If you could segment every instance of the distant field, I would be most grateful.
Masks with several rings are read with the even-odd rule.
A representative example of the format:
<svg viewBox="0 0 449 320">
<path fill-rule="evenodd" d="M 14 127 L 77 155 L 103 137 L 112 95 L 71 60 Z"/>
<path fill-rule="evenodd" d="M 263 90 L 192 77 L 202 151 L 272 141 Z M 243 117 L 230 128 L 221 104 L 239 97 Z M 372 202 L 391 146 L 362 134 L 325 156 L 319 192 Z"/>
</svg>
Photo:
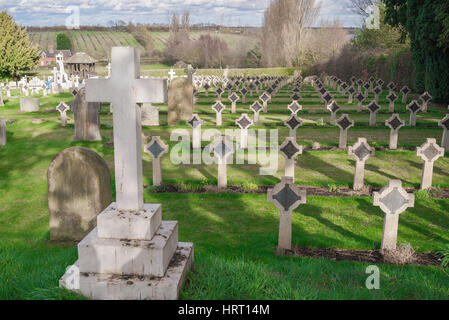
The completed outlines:
<svg viewBox="0 0 449 320">
<path fill-rule="evenodd" d="M 145 50 L 129 32 L 105 31 L 71 31 L 71 38 L 74 51 L 82 51 L 87 53 L 98 60 L 107 60 L 110 48 L 114 46 L 130 46 L 139 47 L 141 51 Z M 257 44 L 257 38 L 244 35 L 215 32 L 203 32 L 191 32 L 190 37 L 193 40 L 198 40 L 201 35 L 209 34 L 217 36 L 225 41 L 230 48 L 236 48 L 242 41 L 253 46 Z M 47 50 L 52 45 L 56 50 L 56 36 L 57 32 L 47 31 L 29 32 L 30 40 L 43 50 Z M 161 51 L 165 49 L 169 38 L 169 32 L 151 32 L 156 49 Z"/>
</svg>

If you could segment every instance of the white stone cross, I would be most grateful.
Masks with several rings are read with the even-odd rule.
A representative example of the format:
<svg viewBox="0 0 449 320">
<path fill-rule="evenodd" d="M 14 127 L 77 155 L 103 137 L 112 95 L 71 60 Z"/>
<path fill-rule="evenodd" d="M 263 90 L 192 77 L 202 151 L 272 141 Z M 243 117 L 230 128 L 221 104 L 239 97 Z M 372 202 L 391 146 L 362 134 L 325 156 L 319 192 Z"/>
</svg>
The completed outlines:
<svg viewBox="0 0 449 320">
<path fill-rule="evenodd" d="M 192 114 L 192 118 L 186 123 L 192 128 L 192 145 L 193 149 L 201 149 L 201 127 L 204 121 L 200 119 L 198 114 Z"/>
<path fill-rule="evenodd" d="M 279 234 L 277 250 L 276 250 L 278 254 L 284 254 L 286 250 L 291 250 L 292 224 L 292 212 L 301 204 L 306 204 L 306 190 L 300 188 L 294 184 L 294 179 L 291 177 L 282 177 L 282 181 L 272 189 L 268 189 L 267 194 L 267 201 L 273 203 L 280 211 L 280 215 Z"/>
<path fill-rule="evenodd" d="M 173 80 L 176 74 L 176 72 L 172 69 L 170 69 L 169 73 L 168 73 L 170 77 L 170 81 Z"/>
<path fill-rule="evenodd" d="M 112 68 L 111 79 L 87 79 L 86 84 L 86 102 L 111 102 L 114 106 L 113 124 L 114 130 L 114 150 L 117 209 L 128 211 L 139 211 L 143 206 L 142 158 L 141 111 L 137 103 L 164 103 L 167 99 L 167 81 L 163 79 L 140 79 L 140 60 L 139 49 L 132 47 L 113 47 L 111 52 Z"/>
<path fill-rule="evenodd" d="M 415 199 L 414 194 L 408 194 L 402 187 L 402 182 L 399 180 L 390 180 L 387 187 L 382 188 L 379 192 L 373 192 L 373 206 L 379 206 L 385 214 L 383 232 L 381 246 L 381 250 L 392 250 L 396 249 L 398 228 L 399 216 L 402 213 L 409 207 L 414 207 L 414 201 Z"/>
<path fill-rule="evenodd" d="M 144 151 L 152 157 L 153 161 L 152 160 L 153 172 L 153 186 L 160 186 L 162 181 L 161 160 L 162 156 L 168 152 L 169 148 L 160 138 L 159 136 L 154 136 L 148 144 L 144 146 Z"/>
<path fill-rule="evenodd" d="M 413 100 L 410 104 L 406 106 L 406 109 L 410 111 L 410 126 L 416 126 L 416 118 L 417 112 L 421 111 L 421 105 L 415 100 Z"/>
<path fill-rule="evenodd" d="M 260 101 L 255 101 L 250 107 L 250 108 L 254 113 L 254 123 L 260 122 L 259 121 L 259 117 L 261 110 L 262 112 L 263 106 L 258 102 Z"/>
<path fill-rule="evenodd" d="M 229 95 L 228 99 L 230 100 L 232 104 L 231 107 L 231 111 L 232 113 L 236 113 L 236 104 L 239 99 L 240 101 L 240 98 L 235 92 L 230 95 Z"/>
<path fill-rule="evenodd" d="M 424 161 L 422 174 L 421 185 L 421 190 L 429 189 L 432 185 L 433 170 L 434 162 L 440 157 L 444 156 L 444 149 L 436 144 L 436 139 L 432 138 L 427 138 L 427 141 L 421 146 L 417 148 L 417 156 L 420 156 Z"/>
<path fill-rule="evenodd" d="M 299 146 L 296 142 L 296 139 L 292 137 L 287 137 L 284 142 L 279 148 L 279 152 L 284 156 L 285 160 L 285 172 L 284 176 L 290 177 L 294 178 L 295 168 L 295 158 L 303 153 L 303 146 Z"/>
<path fill-rule="evenodd" d="M 405 125 L 405 121 L 401 120 L 398 113 L 394 113 L 391 118 L 387 119 L 385 123 L 386 126 L 390 127 L 390 132 L 389 149 L 393 150 L 397 150 L 398 138 L 398 133 L 399 129 L 403 127 Z"/>
<path fill-rule="evenodd" d="M 212 108 L 216 113 L 216 125 L 218 126 L 222 126 L 222 113 L 226 108 L 224 104 L 220 101 L 217 101 L 212 107 Z"/>
<path fill-rule="evenodd" d="M 302 126 L 303 123 L 301 119 L 300 120 L 296 114 L 291 114 L 291 115 L 288 119 L 284 121 L 284 123 L 289 129 L 289 137 L 293 137 L 296 142 L 296 132 L 298 127 Z"/>
<path fill-rule="evenodd" d="M 365 161 L 375 154 L 375 148 L 369 146 L 367 142 L 366 138 L 358 138 L 358 142 L 353 146 L 348 147 L 348 154 L 354 156 L 356 160 L 356 168 L 354 178 L 353 189 L 357 191 L 362 189 L 364 185 L 364 179 Z"/>
<path fill-rule="evenodd" d="M 243 149 L 247 149 L 248 147 L 248 128 L 254 124 L 252 120 L 250 119 L 246 113 L 243 113 L 241 117 L 240 118 L 236 120 L 236 124 L 240 127 L 240 148 Z"/>
<path fill-rule="evenodd" d="M 327 105 L 327 109 L 331 114 L 330 119 L 330 123 L 331 125 L 335 125 L 336 123 L 336 116 L 337 112 L 341 109 L 340 107 L 334 99 L 330 104 Z"/>
<path fill-rule="evenodd" d="M 376 117 L 377 113 L 381 108 L 377 102 L 373 101 L 365 107 L 370 111 L 369 126 L 376 126 Z"/>
<path fill-rule="evenodd" d="M 336 123 L 339 128 L 340 128 L 339 143 L 339 148 L 344 149 L 346 149 L 347 145 L 347 140 L 348 130 L 352 127 L 354 126 L 354 121 L 349 118 L 348 114 L 344 114 L 339 118 Z"/>
<path fill-rule="evenodd" d="M 423 102 L 422 106 L 422 110 L 423 112 L 427 112 L 429 102 L 432 100 L 432 96 L 426 91 L 420 96 L 420 100 L 424 101 Z"/>
<path fill-rule="evenodd" d="M 220 137 L 217 142 L 216 141 L 212 147 L 214 154 L 218 161 L 218 190 L 222 190 L 227 188 L 227 159 L 233 152 L 233 148 L 232 143 L 228 143 L 225 137 Z"/>
</svg>

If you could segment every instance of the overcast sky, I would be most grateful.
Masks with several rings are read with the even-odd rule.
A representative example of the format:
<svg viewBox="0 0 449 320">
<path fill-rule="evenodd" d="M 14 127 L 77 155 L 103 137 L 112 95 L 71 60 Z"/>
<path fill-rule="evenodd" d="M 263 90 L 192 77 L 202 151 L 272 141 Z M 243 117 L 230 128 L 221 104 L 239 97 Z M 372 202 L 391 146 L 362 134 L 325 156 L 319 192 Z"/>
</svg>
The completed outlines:
<svg viewBox="0 0 449 320">
<path fill-rule="evenodd" d="M 189 10 L 192 24 L 199 23 L 212 23 L 224 25 L 261 26 L 263 14 L 270 0 L 98 0 L 94 1 L 89 0 L 0 0 L 0 10 L 7 10 L 19 24 L 26 26 L 42 26 L 65 25 L 69 15 L 66 11 L 70 5 L 79 8 L 81 25 L 106 25 L 109 20 L 118 20 L 131 21 L 135 23 L 167 23 L 169 16 L 175 12 L 180 14 L 185 10 Z M 362 19 L 350 9 L 349 0 L 316 0 L 322 2 L 321 19 L 327 20 L 337 18 L 346 26 L 360 26 Z"/>
</svg>

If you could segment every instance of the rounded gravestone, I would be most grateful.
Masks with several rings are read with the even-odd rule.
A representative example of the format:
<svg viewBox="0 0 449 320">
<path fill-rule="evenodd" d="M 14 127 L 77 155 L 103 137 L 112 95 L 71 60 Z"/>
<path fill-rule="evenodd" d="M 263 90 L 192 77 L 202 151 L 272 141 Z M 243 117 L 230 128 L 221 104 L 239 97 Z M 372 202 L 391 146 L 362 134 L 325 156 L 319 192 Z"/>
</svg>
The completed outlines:
<svg viewBox="0 0 449 320">
<path fill-rule="evenodd" d="M 96 218 L 112 201 L 112 189 L 110 171 L 106 163 L 103 158 L 93 151 L 87 148 L 81 147 L 73 147 L 64 150 L 57 155 L 51 162 L 47 172 L 48 194 L 48 203 L 50 215 L 50 236 L 51 240 L 62 241 L 81 241 L 96 225 Z"/>
<path fill-rule="evenodd" d="M 20 98 L 20 111 L 23 112 L 34 112 L 39 111 L 39 102 L 38 98 Z"/>
<path fill-rule="evenodd" d="M 178 124 L 180 120 L 187 121 L 192 118 L 193 110 L 193 87 L 187 78 L 174 78 L 170 83 L 168 91 L 168 122 L 169 126 L 174 126 Z"/>
</svg>

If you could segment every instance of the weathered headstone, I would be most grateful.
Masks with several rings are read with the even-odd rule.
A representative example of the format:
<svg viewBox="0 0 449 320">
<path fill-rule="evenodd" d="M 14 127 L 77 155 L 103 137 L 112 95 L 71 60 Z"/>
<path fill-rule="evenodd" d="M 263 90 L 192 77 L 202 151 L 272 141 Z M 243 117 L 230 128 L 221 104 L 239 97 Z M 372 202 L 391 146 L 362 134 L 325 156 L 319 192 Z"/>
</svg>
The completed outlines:
<svg viewBox="0 0 449 320">
<path fill-rule="evenodd" d="M 20 98 L 20 111 L 23 112 L 35 112 L 39 111 L 39 102 L 38 98 Z"/>
<path fill-rule="evenodd" d="M 6 121 L 2 118 L 0 118 L 0 146 L 5 146 L 7 141 L 6 130 Z"/>
<path fill-rule="evenodd" d="M 377 112 L 381 109 L 379 105 L 374 101 L 372 101 L 366 108 L 369 110 L 370 114 L 369 122 L 369 126 L 376 126 L 376 118 Z"/>
<path fill-rule="evenodd" d="M 353 87 L 350 87 L 348 90 L 348 104 L 352 104 L 353 102 L 353 98 L 356 91 Z"/>
<path fill-rule="evenodd" d="M 413 194 L 408 194 L 402 187 L 402 182 L 399 180 L 390 180 L 387 186 L 383 188 L 378 192 L 373 193 L 373 206 L 379 206 L 385 214 L 383 232 L 381 246 L 381 250 L 392 250 L 396 249 L 399 217 L 407 208 L 414 207 L 414 202 L 415 198 Z"/>
<path fill-rule="evenodd" d="M 432 188 L 433 167 L 436 160 L 444 155 L 444 149 L 436 144 L 436 139 L 432 138 L 428 138 L 424 144 L 417 148 L 417 156 L 420 156 L 424 161 L 422 174 L 421 185 L 421 190 Z"/>
<path fill-rule="evenodd" d="M 2 90 L 0 87 L 0 107 L 3 107 L 4 105 L 3 97 Z"/>
<path fill-rule="evenodd" d="M 203 123 L 203 120 L 201 120 L 198 114 L 193 114 L 192 117 L 187 123 L 192 129 L 192 145 L 193 149 L 201 149 L 201 127 Z"/>
<path fill-rule="evenodd" d="M 380 88 L 379 86 L 375 88 L 374 89 L 373 91 L 375 95 L 375 99 L 374 99 L 377 104 L 379 101 L 379 95 L 383 92 L 382 88 Z"/>
<path fill-rule="evenodd" d="M 405 126 L 405 121 L 401 120 L 398 113 L 394 113 L 391 118 L 387 119 L 385 123 L 386 126 L 390 127 L 389 149 L 391 150 L 395 150 L 397 149 L 398 141 L 398 133 L 399 129 Z"/>
<path fill-rule="evenodd" d="M 438 126 L 442 127 L 443 129 L 443 133 L 442 140 L 441 144 L 444 149 L 445 147 L 445 151 L 448 152 L 449 152 L 449 112 L 440 122 L 439 120 Z"/>
<path fill-rule="evenodd" d="M 77 93 L 71 107 L 72 112 L 74 113 L 75 131 L 74 141 L 101 141 L 102 139 L 100 131 L 100 117 L 99 113 L 102 105 L 98 102 L 87 102 L 86 97 L 86 88 L 84 87 Z"/>
<path fill-rule="evenodd" d="M 285 160 L 285 172 L 284 176 L 290 177 L 294 178 L 295 166 L 295 158 L 299 155 L 303 153 L 303 147 L 298 145 L 295 138 L 291 137 L 287 137 L 284 142 L 279 148 L 279 152 L 284 156 Z"/>
<path fill-rule="evenodd" d="M 141 122 L 142 126 L 158 126 L 160 125 L 159 120 L 159 107 L 155 107 L 150 103 L 143 103 L 141 109 Z"/>
<path fill-rule="evenodd" d="M 96 225 L 96 221 L 97 215 L 103 211 L 112 201 L 112 191 L 110 171 L 105 161 L 96 153 L 88 148 L 80 147 L 74 147 L 63 150 L 51 162 L 47 172 L 48 198 L 48 205 L 50 213 L 50 239 L 61 241 L 78 241 L 84 238 Z"/>
<path fill-rule="evenodd" d="M 187 78 L 174 78 L 170 83 L 168 91 L 168 126 L 175 126 L 179 124 L 179 121 L 187 121 L 191 119 L 193 112 L 194 107 L 193 102 L 193 85 L 189 82 Z"/>
<path fill-rule="evenodd" d="M 365 99 L 365 96 L 359 92 L 359 93 L 356 94 L 354 98 L 355 98 L 358 103 L 357 110 L 357 112 L 361 112 L 362 110 L 362 104 Z"/>
<path fill-rule="evenodd" d="M 354 156 L 356 164 L 353 187 L 354 190 L 361 190 L 364 186 L 364 179 L 365 163 L 370 157 L 374 155 L 375 149 L 369 146 L 367 142 L 366 138 L 358 138 L 358 142 L 353 146 L 348 147 L 348 154 Z"/>
<path fill-rule="evenodd" d="M 240 148 L 243 149 L 247 149 L 248 147 L 248 128 L 253 125 L 253 121 L 250 119 L 246 113 L 243 113 L 240 118 L 236 120 L 236 124 L 240 127 Z"/>
<path fill-rule="evenodd" d="M 406 109 L 410 111 L 410 126 L 416 126 L 416 118 L 417 112 L 421 111 L 421 107 L 416 100 L 413 100 L 410 104 L 406 106 Z"/>
<path fill-rule="evenodd" d="M 190 83 L 193 83 L 193 76 L 196 72 L 196 69 L 193 68 L 192 65 L 189 64 L 187 68 L 184 69 L 184 73 L 185 72 Z"/>
<path fill-rule="evenodd" d="M 242 103 L 244 103 L 245 105 L 246 101 L 246 96 L 248 92 L 248 89 L 246 87 L 242 87 L 244 88 L 240 89 L 240 93 L 242 97 Z"/>
<path fill-rule="evenodd" d="M 212 108 L 216 113 L 216 126 L 222 126 L 222 113 L 226 108 L 224 104 L 219 101 L 212 106 Z"/>
<path fill-rule="evenodd" d="M 272 189 L 268 189 L 267 196 L 267 201 L 273 203 L 280 211 L 279 237 L 278 241 L 278 245 L 276 250 L 278 254 L 283 254 L 287 250 L 291 250 L 292 224 L 292 212 L 301 204 L 306 204 L 306 190 L 300 188 L 294 184 L 294 179 L 291 177 L 282 177 L 282 181 Z"/>
<path fill-rule="evenodd" d="M 61 122 L 61 126 L 64 127 L 67 125 L 67 111 L 71 109 L 70 108 L 65 102 L 60 102 L 58 106 L 56 108 L 57 111 L 60 112 Z"/>
<path fill-rule="evenodd" d="M 216 92 L 218 100 L 221 101 L 222 99 L 222 95 L 224 92 L 224 90 L 220 87 L 216 89 Z"/>
<path fill-rule="evenodd" d="M 344 114 L 339 118 L 336 123 L 339 128 L 340 128 L 339 143 L 339 148 L 344 149 L 346 149 L 347 145 L 347 137 L 349 128 L 353 127 L 354 125 L 354 121 L 349 118 L 348 114 Z"/>
<path fill-rule="evenodd" d="M 161 159 L 163 155 L 167 153 L 169 148 L 160 138 L 159 136 L 154 136 L 148 144 L 144 146 L 144 151 L 152 157 L 153 179 L 153 186 L 160 186 L 162 181 Z"/>
</svg>

